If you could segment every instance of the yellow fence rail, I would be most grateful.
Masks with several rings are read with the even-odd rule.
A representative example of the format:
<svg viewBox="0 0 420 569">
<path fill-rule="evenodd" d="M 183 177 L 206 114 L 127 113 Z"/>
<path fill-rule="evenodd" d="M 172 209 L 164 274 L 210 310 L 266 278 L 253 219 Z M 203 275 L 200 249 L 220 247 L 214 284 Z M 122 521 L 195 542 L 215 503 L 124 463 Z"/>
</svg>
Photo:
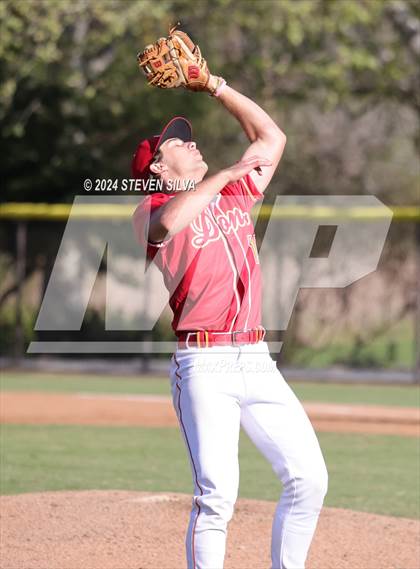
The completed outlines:
<svg viewBox="0 0 420 569">
<path fill-rule="evenodd" d="M 7 220 L 67 221 L 71 212 L 73 219 L 122 219 L 132 217 L 136 204 L 75 204 L 17 203 L 9 203 L 0 204 L 0 219 Z M 355 207 L 345 208 L 312 206 L 301 206 L 297 205 L 280 207 L 279 206 L 262 205 L 258 214 L 257 210 L 255 214 L 264 218 L 287 219 L 326 219 L 330 218 L 351 219 L 380 219 L 388 216 L 383 208 L 371 207 Z M 388 206 L 393 213 L 393 221 L 420 221 L 420 207 L 414 206 Z"/>
</svg>

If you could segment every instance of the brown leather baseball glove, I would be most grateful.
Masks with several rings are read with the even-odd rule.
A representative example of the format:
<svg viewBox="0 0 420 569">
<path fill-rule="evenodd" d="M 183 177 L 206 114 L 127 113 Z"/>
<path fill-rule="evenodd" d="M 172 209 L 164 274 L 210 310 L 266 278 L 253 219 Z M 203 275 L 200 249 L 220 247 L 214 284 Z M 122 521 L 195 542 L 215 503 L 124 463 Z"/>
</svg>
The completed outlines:
<svg viewBox="0 0 420 569">
<path fill-rule="evenodd" d="M 170 28 L 168 38 L 160 38 L 156 43 L 147 45 L 142 52 L 138 52 L 137 59 L 139 66 L 145 73 L 149 84 L 160 88 L 167 89 L 182 87 L 192 91 L 203 91 L 214 95 L 224 79 L 212 75 L 209 71 L 206 61 L 202 56 L 198 45 L 194 44 L 190 37 L 184 32 L 177 30 L 177 26 Z"/>
</svg>

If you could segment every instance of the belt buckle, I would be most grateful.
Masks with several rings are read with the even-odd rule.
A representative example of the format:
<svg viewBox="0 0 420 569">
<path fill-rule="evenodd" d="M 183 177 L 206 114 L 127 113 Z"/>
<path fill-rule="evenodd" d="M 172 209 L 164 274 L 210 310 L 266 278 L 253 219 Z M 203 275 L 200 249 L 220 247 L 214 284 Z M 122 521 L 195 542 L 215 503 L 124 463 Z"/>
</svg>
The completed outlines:
<svg viewBox="0 0 420 569">
<path fill-rule="evenodd" d="M 235 334 L 242 333 L 242 331 L 238 330 L 240 331 L 234 331 L 230 334 L 232 334 L 232 346 L 239 346 L 239 344 L 234 343 L 236 342 L 235 338 Z"/>
<path fill-rule="evenodd" d="M 188 349 L 190 349 L 189 343 L 190 335 L 192 334 L 196 334 L 196 332 L 188 332 L 187 335 L 185 342 L 187 350 Z"/>
</svg>

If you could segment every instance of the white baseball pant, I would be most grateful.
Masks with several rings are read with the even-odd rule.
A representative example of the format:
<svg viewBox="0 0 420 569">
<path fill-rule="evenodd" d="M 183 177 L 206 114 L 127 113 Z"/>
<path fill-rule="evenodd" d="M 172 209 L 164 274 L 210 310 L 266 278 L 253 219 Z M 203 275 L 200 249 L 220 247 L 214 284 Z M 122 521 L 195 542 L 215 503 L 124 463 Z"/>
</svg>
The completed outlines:
<svg viewBox="0 0 420 569">
<path fill-rule="evenodd" d="M 227 526 L 232 516 L 239 485 L 238 442 L 241 425 L 254 443 L 271 464 L 276 475 L 283 484 L 283 492 L 277 506 L 273 522 L 271 546 L 272 569 L 304 569 L 307 556 L 327 489 L 328 476 L 324 460 L 315 432 L 301 404 L 278 370 L 265 342 L 238 346 L 215 346 L 204 348 L 177 349 L 171 360 L 170 375 L 173 401 L 190 459 L 194 484 L 194 497 L 186 541 L 188 569 L 223 569 Z"/>
</svg>

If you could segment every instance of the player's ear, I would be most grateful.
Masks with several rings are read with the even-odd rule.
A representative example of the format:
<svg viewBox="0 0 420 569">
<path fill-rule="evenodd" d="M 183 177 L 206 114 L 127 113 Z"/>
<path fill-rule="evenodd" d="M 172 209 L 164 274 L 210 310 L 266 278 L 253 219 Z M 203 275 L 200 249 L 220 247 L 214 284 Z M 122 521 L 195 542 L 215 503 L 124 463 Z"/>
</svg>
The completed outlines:
<svg viewBox="0 0 420 569">
<path fill-rule="evenodd" d="M 162 162 L 158 161 L 151 164 L 150 165 L 150 171 L 154 174 L 161 174 L 167 171 L 168 171 L 168 166 Z"/>
</svg>

